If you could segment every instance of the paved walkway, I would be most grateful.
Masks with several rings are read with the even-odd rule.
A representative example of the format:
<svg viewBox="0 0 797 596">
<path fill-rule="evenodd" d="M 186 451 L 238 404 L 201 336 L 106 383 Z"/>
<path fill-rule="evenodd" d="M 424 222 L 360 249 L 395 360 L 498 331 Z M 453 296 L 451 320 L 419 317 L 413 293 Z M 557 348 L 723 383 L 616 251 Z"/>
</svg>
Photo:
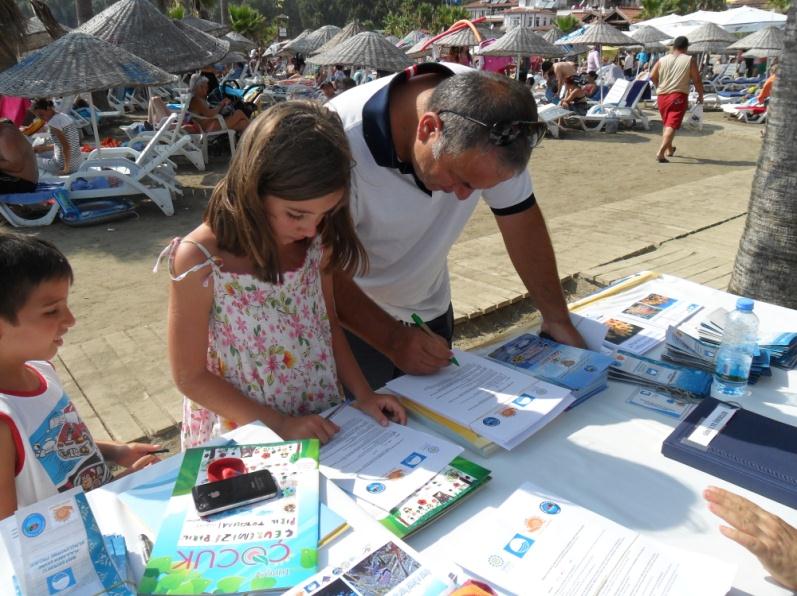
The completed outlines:
<svg viewBox="0 0 797 596">
<path fill-rule="evenodd" d="M 754 168 L 746 164 L 728 173 L 566 213 L 547 214 L 562 279 L 581 277 L 602 286 L 629 273 L 646 269 L 677 275 L 723 289 L 727 285 L 744 222 Z M 160 238 L 143 247 L 129 240 L 136 231 L 135 225 L 123 227 L 120 223 L 115 253 L 87 250 L 80 255 L 82 268 L 108 268 L 107 276 L 101 278 L 102 289 L 124 294 L 126 300 L 148 314 L 131 321 L 119 304 L 107 299 L 89 313 L 80 313 L 81 325 L 73 331 L 56 362 L 67 389 L 96 437 L 128 441 L 173 430 L 181 419 L 181 396 L 173 386 L 166 358 L 166 275 L 158 276 L 164 285 L 151 295 L 137 291 L 137 284 L 108 266 L 109 259 L 140 259 L 142 250 L 151 255 L 166 243 Z M 466 237 L 453 247 L 449 260 L 456 320 L 472 319 L 523 299 L 527 295 L 507 256 L 498 231 L 477 237 Z M 159 231 L 166 239 L 194 226 L 204 202 L 184 200 L 174 218 L 159 219 Z M 59 230 L 54 230 L 48 237 L 58 243 Z M 213 174 L 207 174 L 204 184 L 213 184 Z M 121 319 L 123 324 L 109 325 Z"/>
</svg>

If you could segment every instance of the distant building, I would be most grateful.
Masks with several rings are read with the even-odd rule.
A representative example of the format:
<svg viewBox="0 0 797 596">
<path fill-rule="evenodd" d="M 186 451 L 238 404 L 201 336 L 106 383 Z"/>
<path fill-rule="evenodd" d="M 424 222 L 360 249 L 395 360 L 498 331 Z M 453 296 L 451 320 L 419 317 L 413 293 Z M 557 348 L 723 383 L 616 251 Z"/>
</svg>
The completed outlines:
<svg viewBox="0 0 797 596">
<path fill-rule="evenodd" d="M 519 27 L 539 29 L 540 28 L 550 28 L 556 17 L 555 6 L 555 0 L 518 0 L 518 6 L 503 11 L 503 26 L 506 31 Z"/>
</svg>

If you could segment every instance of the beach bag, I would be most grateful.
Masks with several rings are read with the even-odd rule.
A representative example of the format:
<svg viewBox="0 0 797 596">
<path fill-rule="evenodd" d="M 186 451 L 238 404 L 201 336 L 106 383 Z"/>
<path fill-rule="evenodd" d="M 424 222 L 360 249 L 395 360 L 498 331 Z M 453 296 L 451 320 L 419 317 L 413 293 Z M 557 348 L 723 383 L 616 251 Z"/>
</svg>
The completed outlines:
<svg viewBox="0 0 797 596">
<path fill-rule="evenodd" d="M 688 121 L 687 122 L 690 127 L 698 130 L 702 130 L 703 126 L 703 118 L 704 114 L 703 110 L 703 106 L 701 103 L 697 103 L 691 108 L 687 114 Z"/>
</svg>

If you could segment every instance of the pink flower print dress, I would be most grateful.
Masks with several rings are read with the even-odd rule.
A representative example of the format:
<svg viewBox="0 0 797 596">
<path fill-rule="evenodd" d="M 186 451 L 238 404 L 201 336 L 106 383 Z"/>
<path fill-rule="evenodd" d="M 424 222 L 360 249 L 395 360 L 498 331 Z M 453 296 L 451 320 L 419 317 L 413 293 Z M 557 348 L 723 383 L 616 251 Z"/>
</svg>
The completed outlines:
<svg viewBox="0 0 797 596">
<path fill-rule="evenodd" d="M 251 275 L 225 272 L 220 259 L 213 257 L 203 245 L 192 241 L 208 259 L 177 277 L 173 272 L 173 252 L 181 240 L 176 238 L 164 252 L 169 255 L 170 272 L 173 280 L 178 281 L 201 268 L 210 267 L 208 277 L 212 279 L 214 299 L 210 315 L 207 366 L 209 371 L 223 378 L 251 399 L 291 416 L 315 414 L 342 401 L 332 349 L 331 329 L 322 290 L 320 266 L 322 255 L 321 241 L 319 236 L 309 245 L 303 265 L 297 270 L 285 273 L 281 285 L 264 282 Z M 194 447 L 236 427 L 235 423 L 197 404 L 185 397 L 183 406 L 182 449 Z"/>
</svg>

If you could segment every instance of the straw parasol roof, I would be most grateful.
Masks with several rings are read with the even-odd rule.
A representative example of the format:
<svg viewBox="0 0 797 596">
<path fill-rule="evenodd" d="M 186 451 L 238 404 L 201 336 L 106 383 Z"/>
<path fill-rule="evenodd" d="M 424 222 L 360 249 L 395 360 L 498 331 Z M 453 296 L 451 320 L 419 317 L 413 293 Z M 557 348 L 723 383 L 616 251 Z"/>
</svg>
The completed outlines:
<svg viewBox="0 0 797 596">
<path fill-rule="evenodd" d="M 182 22 L 205 33 L 218 37 L 224 34 L 230 30 L 228 26 L 220 23 L 204 19 L 191 15 L 182 18 Z"/>
<path fill-rule="evenodd" d="M 418 43 L 418 42 L 429 38 L 430 34 L 424 30 L 413 30 L 408 33 L 401 39 L 397 45 L 402 49 L 408 49 L 412 47 Z"/>
<path fill-rule="evenodd" d="M 632 45 L 637 45 L 637 41 L 612 26 L 602 22 L 599 22 L 588 26 L 582 34 L 566 40 L 560 39 L 555 42 L 556 45 L 596 45 L 594 44 L 619 46 Z"/>
<path fill-rule="evenodd" d="M 309 58 L 308 62 L 320 65 L 342 64 L 347 65 L 360 65 L 380 70 L 395 72 L 410 66 L 412 62 L 405 53 L 385 39 L 382 35 L 374 32 L 364 31 L 326 52 Z"/>
<path fill-rule="evenodd" d="M 220 64 L 231 64 L 238 63 L 247 62 L 248 58 L 243 53 L 235 51 L 230 51 L 221 59 Z"/>
<path fill-rule="evenodd" d="M 26 55 L 14 66 L 0 73 L 0 93 L 10 95 L 26 97 L 46 97 L 60 95 L 69 95 L 121 86 L 148 86 L 173 82 L 175 77 L 117 46 L 112 45 L 96 37 L 74 30 L 39 50 Z"/>
<path fill-rule="evenodd" d="M 778 55 L 783 52 L 784 44 L 784 31 L 774 26 L 770 26 L 755 32 L 745 37 L 730 45 L 728 49 L 754 50 L 775 51 Z"/>
<path fill-rule="evenodd" d="M 720 41 L 698 41 L 700 42 L 690 43 L 688 50 L 690 54 L 702 53 L 713 54 L 731 54 L 736 53 L 736 51 L 728 48 L 728 42 Z"/>
<path fill-rule="evenodd" d="M 286 46 L 286 50 L 290 49 L 291 51 L 308 55 L 312 53 L 334 37 L 340 31 L 339 27 L 332 25 L 325 25 L 313 31 L 301 39 L 296 39 Z"/>
<path fill-rule="evenodd" d="M 555 42 L 564 35 L 561 29 L 555 26 L 554 26 L 542 35 L 545 40 L 551 43 Z"/>
<path fill-rule="evenodd" d="M 355 20 L 349 23 L 342 29 L 324 44 L 314 51 L 314 54 L 321 54 L 335 47 L 341 43 L 353 37 L 362 31 L 362 29 L 358 21 Z"/>
<path fill-rule="evenodd" d="M 280 53 L 300 53 L 304 50 L 298 49 L 294 49 L 294 45 L 297 48 L 301 48 L 305 38 L 313 31 L 310 29 L 305 29 L 297 36 L 284 45 L 280 51 Z"/>
<path fill-rule="evenodd" d="M 475 25 L 482 39 L 477 39 L 471 28 L 467 27 L 447 34 L 434 41 L 432 45 L 437 47 L 472 46 L 479 45 L 480 42 L 486 39 L 498 37 L 497 32 L 492 31 L 490 28 L 482 25 Z"/>
<path fill-rule="evenodd" d="M 230 50 L 240 52 L 247 52 L 256 47 L 256 43 L 238 32 L 230 31 L 221 38 L 229 42 Z"/>
<path fill-rule="evenodd" d="M 431 54 L 432 50 L 431 44 L 423 50 L 422 47 L 432 36 L 428 35 L 418 40 L 410 49 L 405 52 L 407 56 L 413 59 L 417 59 L 427 55 Z"/>
<path fill-rule="evenodd" d="M 384 37 L 391 43 L 398 46 L 401 40 L 396 36 L 394 35 L 388 35 Z"/>
<path fill-rule="evenodd" d="M 689 33 L 688 37 L 690 47 L 699 42 L 724 42 L 726 47 L 737 40 L 734 34 L 711 22 L 707 22 L 696 29 Z"/>
<path fill-rule="evenodd" d="M 671 36 L 651 26 L 643 26 L 638 29 L 631 31 L 628 35 L 645 47 L 649 49 L 647 44 L 655 44 L 664 40 L 672 38 Z"/>
<path fill-rule="evenodd" d="M 529 56 L 536 55 L 546 57 L 560 57 L 565 55 L 564 50 L 544 39 L 529 28 L 515 27 L 494 43 L 480 51 L 480 55 L 505 56 Z"/>
<path fill-rule="evenodd" d="M 228 41 L 215 37 L 196 28 L 180 20 L 174 20 L 174 24 L 203 50 L 203 51 L 213 55 L 220 53 L 222 58 L 230 51 L 230 44 Z"/>
<path fill-rule="evenodd" d="M 179 73 L 197 69 L 218 61 L 228 50 L 219 46 L 219 52 L 209 53 L 199 46 L 164 15 L 158 11 L 149 0 L 119 0 L 82 25 L 76 30 L 95 36 L 124 49 L 140 58 L 169 72 Z"/>
</svg>

